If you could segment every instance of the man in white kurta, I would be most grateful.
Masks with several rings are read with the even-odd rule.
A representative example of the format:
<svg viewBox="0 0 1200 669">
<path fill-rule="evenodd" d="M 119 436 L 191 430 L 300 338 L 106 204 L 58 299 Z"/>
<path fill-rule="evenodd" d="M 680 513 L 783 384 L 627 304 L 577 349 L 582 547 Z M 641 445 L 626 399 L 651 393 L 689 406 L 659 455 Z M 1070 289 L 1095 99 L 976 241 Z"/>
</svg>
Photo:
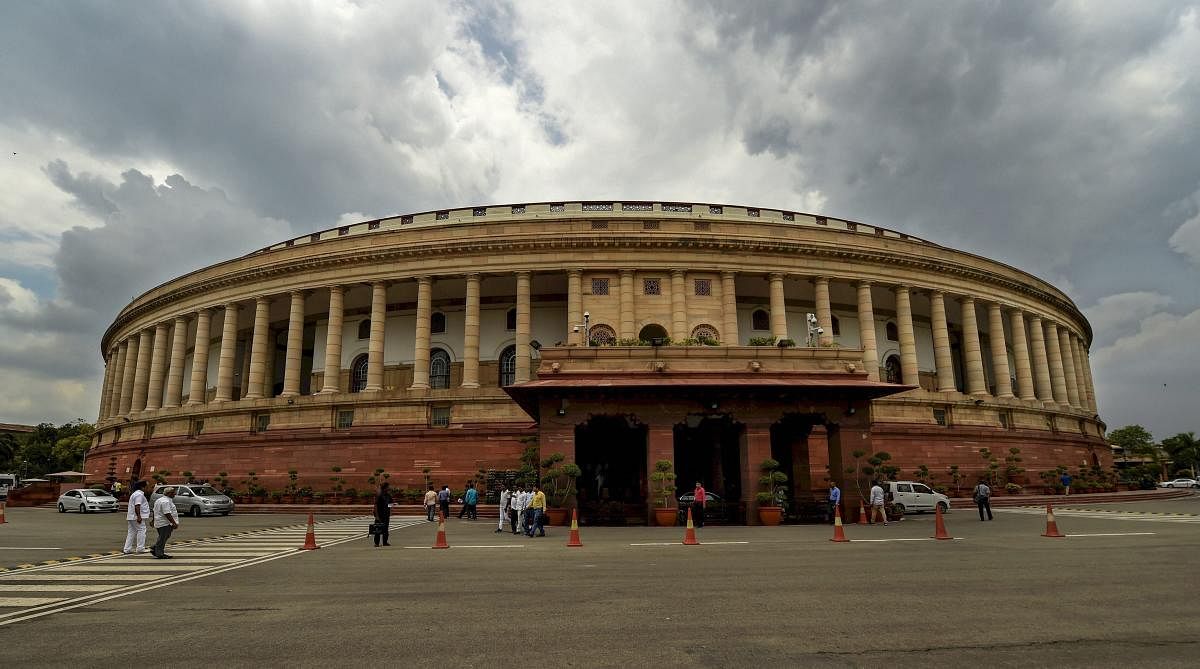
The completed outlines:
<svg viewBox="0 0 1200 669">
<path fill-rule="evenodd" d="M 144 492 L 146 481 L 138 481 L 133 484 L 133 491 L 128 502 L 126 519 L 127 523 L 127 537 L 122 552 L 125 554 L 145 552 L 145 548 L 147 528 L 151 520 L 151 508 Z"/>
<path fill-rule="evenodd" d="M 511 502 L 512 493 L 510 486 L 506 485 L 500 496 L 499 505 L 499 519 L 496 533 L 503 532 L 505 523 L 508 519 Z"/>
<path fill-rule="evenodd" d="M 176 487 L 168 487 L 163 489 L 163 494 L 153 505 L 153 522 L 158 535 L 156 543 L 151 552 L 155 558 L 163 559 L 173 557 L 165 553 L 165 544 L 173 532 L 178 526 L 178 512 L 173 502 L 176 491 Z"/>
</svg>

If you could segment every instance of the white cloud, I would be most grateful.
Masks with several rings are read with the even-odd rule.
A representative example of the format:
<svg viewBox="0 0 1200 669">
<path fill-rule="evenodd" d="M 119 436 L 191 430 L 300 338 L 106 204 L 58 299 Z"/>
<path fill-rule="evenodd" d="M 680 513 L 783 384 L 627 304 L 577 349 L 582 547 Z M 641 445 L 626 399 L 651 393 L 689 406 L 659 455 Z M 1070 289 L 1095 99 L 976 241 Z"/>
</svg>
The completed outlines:
<svg viewBox="0 0 1200 669">
<path fill-rule="evenodd" d="M 1094 305 L 1082 309 L 1092 326 L 1094 334 L 1094 345 L 1113 341 L 1125 335 L 1147 318 L 1159 312 L 1172 303 L 1172 298 L 1158 293 L 1141 291 L 1117 294 L 1103 297 Z"/>
</svg>

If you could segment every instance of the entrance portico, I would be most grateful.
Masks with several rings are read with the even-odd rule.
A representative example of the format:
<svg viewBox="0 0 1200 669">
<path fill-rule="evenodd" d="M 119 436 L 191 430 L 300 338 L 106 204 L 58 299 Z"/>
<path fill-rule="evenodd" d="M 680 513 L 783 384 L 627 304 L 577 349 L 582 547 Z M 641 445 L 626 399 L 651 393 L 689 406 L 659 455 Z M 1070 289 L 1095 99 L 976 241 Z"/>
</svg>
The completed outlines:
<svg viewBox="0 0 1200 669">
<path fill-rule="evenodd" d="M 750 524 L 757 523 L 756 495 L 761 463 L 772 456 L 784 465 L 793 499 L 823 487 L 827 478 L 841 482 L 844 470 L 842 454 L 860 450 L 870 452 L 870 399 L 911 389 L 907 386 L 871 381 L 862 365 L 862 352 L 852 348 L 672 347 L 543 347 L 537 380 L 512 385 L 505 389 L 537 422 L 542 454 L 559 452 L 584 470 L 580 500 L 642 503 L 648 521 L 655 503 L 648 475 L 660 459 L 673 462 L 677 476 L 678 496 L 699 480 L 736 507 L 736 518 Z"/>
</svg>

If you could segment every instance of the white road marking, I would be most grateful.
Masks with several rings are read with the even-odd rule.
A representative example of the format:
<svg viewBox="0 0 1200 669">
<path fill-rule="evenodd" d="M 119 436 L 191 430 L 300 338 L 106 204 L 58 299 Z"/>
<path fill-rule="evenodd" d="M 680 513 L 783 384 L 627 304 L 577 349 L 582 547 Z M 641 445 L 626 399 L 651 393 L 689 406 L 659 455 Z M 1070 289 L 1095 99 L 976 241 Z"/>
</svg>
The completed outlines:
<svg viewBox="0 0 1200 669">
<path fill-rule="evenodd" d="M 84 572 L 88 573 L 99 572 L 112 572 L 116 573 L 129 572 L 167 572 L 190 571 L 198 567 L 179 563 L 163 564 L 156 562 L 152 564 L 134 564 L 126 562 L 118 564 L 96 564 L 60 563 L 55 571 L 60 573 L 73 572 Z"/>
<path fill-rule="evenodd" d="M 658 542 L 636 543 L 630 543 L 629 546 L 638 546 L 642 547 L 651 546 L 667 546 L 686 545 L 679 541 L 674 542 Z M 701 542 L 697 545 L 743 545 L 751 543 L 748 541 L 707 541 Z"/>
<path fill-rule="evenodd" d="M 13 574 L 4 574 L 0 582 L 7 581 L 149 581 L 169 577 L 171 574 L 57 574 L 35 573 L 15 573 Z"/>
<path fill-rule="evenodd" d="M 454 545 L 449 548 L 465 548 L 488 549 L 524 548 L 524 545 Z M 404 546 L 403 549 L 421 549 L 430 550 L 433 548 L 429 546 Z"/>
<path fill-rule="evenodd" d="M 931 537 L 925 537 L 921 538 L 902 538 L 880 539 L 853 539 L 849 541 L 852 543 L 858 543 L 871 542 L 875 543 L 896 542 L 932 541 L 936 541 L 938 540 Z M 953 537 L 953 540 L 962 540 L 962 537 Z"/>
<path fill-rule="evenodd" d="M 53 547 L 0 547 L 0 550 L 65 550 L 65 549 Z"/>
<path fill-rule="evenodd" d="M 72 591 L 85 592 L 102 592 L 122 587 L 120 584 L 0 584 L 0 592 L 68 592 Z"/>
<path fill-rule="evenodd" d="M 0 597 L 0 608 L 26 607 L 44 605 L 62 601 L 67 598 L 48 598 L 26 597 Z"/>
<path fill-rule="evenodd" d="M 1141 536 L 1154 535 L 1157 533 L 1151 532 L 1130 532 L 1128 533 L 1095 533 L 1073 534 L 1066 534 L 1065 537 L 1104 537 L 1127 536 Z"/>
</svg>

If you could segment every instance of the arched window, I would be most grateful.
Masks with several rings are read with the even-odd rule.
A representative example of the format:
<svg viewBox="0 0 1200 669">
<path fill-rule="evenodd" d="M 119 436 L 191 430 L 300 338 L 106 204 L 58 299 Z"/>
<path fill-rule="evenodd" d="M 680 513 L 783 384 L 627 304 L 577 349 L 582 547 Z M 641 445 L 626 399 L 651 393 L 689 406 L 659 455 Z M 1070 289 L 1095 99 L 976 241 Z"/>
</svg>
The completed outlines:
<svg viewBox="0 0 1200 669">
<path fill-rule="evenodd" d="M 362 391 L 367 386 L 368 362 L 368 354 L 361 354 L 355 358 L 351 366 L 350 377 L 350 392 L 354 393 Z"/>
<path fill-rule="evenodd" d="M 516 308 L 510 308 L 506 313 L 506 331 L 516 331 L 517 316 L 517 312 Z"/>
<path fill-rule="evenodd" d="M 897 355 L 891 355 L 886 359 L 885 366 L 885 381 L 888 383 L 899 384 L 903 382 L 902 375 L 902 369 L 900 359 Z"/>
<path fill-rule="evenodd" d="M 831 328 L 833 336 L 840 336 L 840 320 L 835 316 L 831 316 Z"/>
<path fill-rule="evenodd" d="M 898 330 L 896 324 L 893 322 L 887 322 L 885 328 L 886 339 L 889 341 L 898 341 Z"/>
<path fill-rule="evenodd" d="M 436 389 L 444 389 L 450 387 L 450 356 L 445 350 L 438 348 L 432 350 L 430 356 L 430 363 L 429 378 L 430 387 Z"/>
<path fill-rule="evenodd" d="M 766 331 L 770 330 L 770 314 L 765 310 L 761 309 L 757 309 L 752 312 L 752 322 L 751 327 L 753 330 Z"/>
<path fill-rule="evenodd" d="M 707 324 L 702 324 L 693 329 L 691 337 L 703 343 L 715 342 L 719 342 L 719 334 L 716 328 Z"/>
<path fill-rule="evenodd" d="M 668 334 L 664 327 L 658 324 L 648 324 L 642 328 L 639 332 L 638 338 L 642 341 L 648 342 L 654 339 L 668 339 Z"/>
<path fill-rule="evenodd" d="M 446 332 L 446 317 L 444 313 L 440 312 L 434 312 L 431 316 L 430 322 L 431 326 L 431 334 L 442 334 Z"/>
<path fill-rule="evenodd" d="M 604 324 L 591 325 L 589 330 L 591 345 L 600 346 L 612 346 L 616 344 L 617 339 L 615 330 L 611 326 Z"/>
<path fill-rule="evenodd" d="M 358 326 L 358 340 L 370 339 L 371 324 L 371 320 L 369 319 L 361 320 Z"/>
<path fill-rule="evenodd" d="M 515 382 L 516 364 L 516 350 L 515 346 L 507 346 L 501 353 L 499 357 L 499 377 L 498 382 L 500 387 L 511 385 Z"/>
</svg>

